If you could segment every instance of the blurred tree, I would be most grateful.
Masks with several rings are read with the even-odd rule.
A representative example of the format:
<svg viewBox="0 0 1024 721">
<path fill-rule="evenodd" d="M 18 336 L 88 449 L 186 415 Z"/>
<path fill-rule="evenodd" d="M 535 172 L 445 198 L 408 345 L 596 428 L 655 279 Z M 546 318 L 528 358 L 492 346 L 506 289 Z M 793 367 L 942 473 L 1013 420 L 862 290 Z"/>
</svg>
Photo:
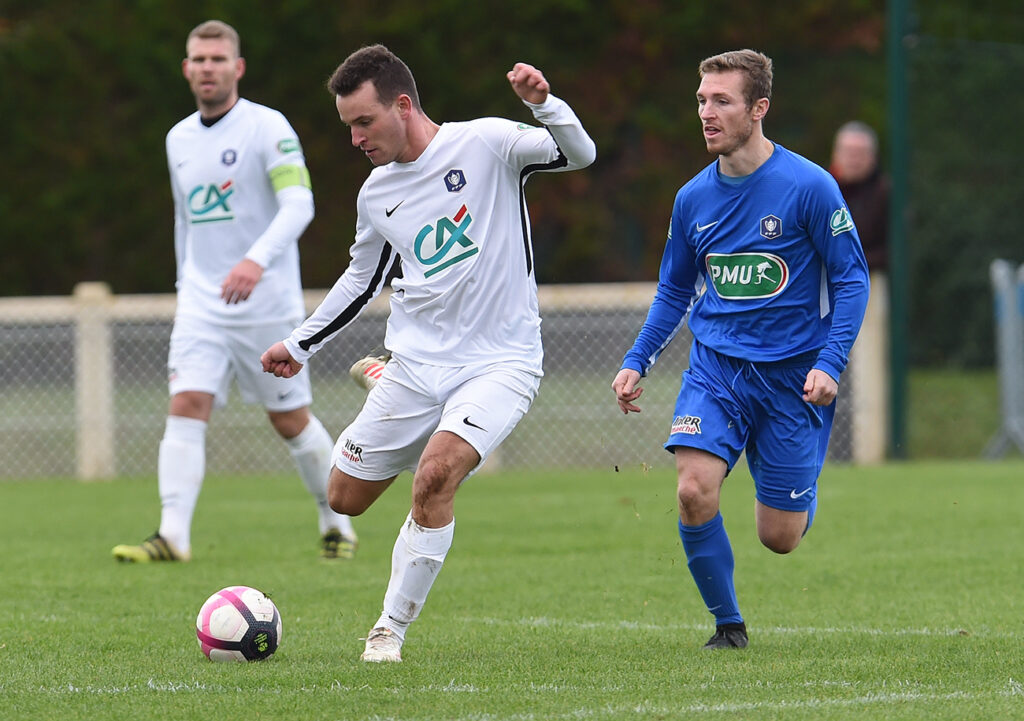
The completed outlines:
<svg viewBox="0 0 1024 721">
<path fill-rule="evenodd" d="M 0 119 L 6 162 L 0 170 L 0 294 L 64 294 L 79 280 L 107 280 L 117 292 L 169 291 L 173 283 L 171 208 L 163 148 L 165 131 L 194 108 L 179 66 L 188 29 L 210 17 L 220 17 L 238 28 L 249 69 L 241 87 L 245 96 L 284 111 L 301 137 L 313 178 L 318 212 L 301 245 L 306 286 L 328 286 L 344 268 L 355 220 L 354 197 L 370 167 L 351 147 L 323 84 L 339 61 L 360 45 L 383 41 L 407 61 L 417 77 L 426 112 L 438 122 L 493 114 L 525 120 L 532 118 L 507 88 L 503 73 L 518 59 L 543 68 L 557 93 L 570 101 L 599 145 L 598 163 L 568 180 L 536 177 L 529 184 L 540 282 L 652 279 L 656 274 L 672 199 L 679 186 L 708 162 L 695 113 L 696 65 L 705 55 L 740 46 L 758 47 L 777 59 L 777 95 L 768 126 L 770 136 L 824 163 L 833 127 L 854 115 L 880 116 L 882 0 L 806 0 L 780 7 L 753 0 L 734 0 L 726 14 L 706 3 L 680 3 L 669 0 L 549 0 L 527 3 L 397 0 L 373 3 L 319 3 L 312 0 L 184 2 L 93 0 L 86 11 L 77 0 L 7 1 L 0 15 Z"/>
</svg>

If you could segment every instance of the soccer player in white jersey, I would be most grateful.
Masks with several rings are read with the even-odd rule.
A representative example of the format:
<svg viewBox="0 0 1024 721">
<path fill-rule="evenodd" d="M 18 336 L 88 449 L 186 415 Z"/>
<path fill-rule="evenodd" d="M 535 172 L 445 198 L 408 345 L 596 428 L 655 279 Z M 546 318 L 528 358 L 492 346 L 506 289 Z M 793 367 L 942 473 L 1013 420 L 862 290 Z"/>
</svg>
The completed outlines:
<svg viewBox="0 0 1024 721">
<path fill-rule="evenodd" d="M 394 281 L 385 344 L 391 356 L 358 417 L 342 432 L 335 447 L 329 493 L 333 509 L 356 516 L 366 510 L 404 469 L 414 472 L 411 510 L 398 535 L 381 615 L 367 637 L 362 661 L 398 662 L 408 627 L 418 616 L 453 540 L 455 491 L 514 428 L 533 402 L 542 375 L 542 348 L 531 240 L 523 184 L 532 172 L 580 169 L 594 161 L 595 146 L 568 105 L 553 95 L 541 71 L 518 62 L 506 77 L 543 128 L 494 117 L 437 125 L 423 112 L 410 69 L 383 45 L 361 48 L 346 59 L 328 82 L 341 120 L 351 130 L 351 141 L 375 166 L 358 194 L 358 218 L 350 264 L 318 309 L 298 328 L 263 354 L 263 369 L 278 376 L 293 377 L 312 354 L 342 330 L 379 293 L 393 264 L 401 260 L 402 276 Z"/>
<path fill-rule="evenodd" d="M 239 97 L 238 83 L 246 68 L 235 29 L 213 19 L 194 28 L 188 36 L 182 68 L 199 110 L 175 125 L 167 135 L 166 146 L 175 211 L 175 246 L 177 265 L 177 305 L 168 358 L 170 406 L 158 459 L 158 484 L 162 507 L 159 531 L 139 545 L 119 545 L 112 550 L 115 557 L 125 561 L 185 561 L 191 558 L 191 522 L 205 472 L 205 432 L 213 408 L 224 404 L 232 377 L 237 381 L 243 400 L 263 404 L 274 429 L 286 442 L 303 482 L 318 504 L 321 555 L 327 558 L 351 558 L 357 542 L 350 518 L 331 510 L 326 494 L 334 440 L 308 408 L 312 400 L 309 376 L 284 379 L 262 374 L 258 357 L 267 345 L 292 329 L 304 316 L 297 241 L 315 213 L 310 181 L 298 137 L 282 113 Z"/>
</svg>

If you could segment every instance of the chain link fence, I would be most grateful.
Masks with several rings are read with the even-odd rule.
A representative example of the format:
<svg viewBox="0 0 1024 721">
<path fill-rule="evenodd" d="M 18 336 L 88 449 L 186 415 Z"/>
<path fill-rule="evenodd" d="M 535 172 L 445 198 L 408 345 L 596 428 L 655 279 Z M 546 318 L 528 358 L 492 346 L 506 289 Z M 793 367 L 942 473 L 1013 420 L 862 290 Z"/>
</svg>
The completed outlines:
<svg viewBox="0 0 1024 721">
<path fill-rule="evenodd" d="M 154 477 L 167 408 L 166 361 L 174 307 L 174 296 L 111 296 L 102 284 L 82 284 L 71 298 L 0 298 L 0 455 L 4 460 L 0 478 L 81 477 Z M 534 406 L 494 457 L 494 465 L 503 468 L 630 467 L 672 468 L 672 457 L 661 448 L 671 421 L 680 375 L 686 364 L 690 338 L 685 330 L 662 355 L 651 376 L 644 381 L 643 412 L 624 417 L 617 407 L 609 385 L 645 317 L 654 289 L 653 283 L 544 287 L 540 289 L 546 373 Z M 333 435 L 337 435 L 359 412 L 365 393 L 347 375 L 350 365 L 383 342 L 387 300 L 380 297 L 362 316 L 310 361 L 314 394 L 313 410 Z M 273 431 L 261 407 L 242 403 L 234 388 L 226 407 L 215 411 L 208 428 L 207 470 L 215 474 L 256 474 L 294 470 L 285 446 Z M 852 433 L 848 419 L 833 434 L 834 443 L 849 457 Z M 315 308 L 325 291 L 308 291 L 307 306 Z"/>
</svg>

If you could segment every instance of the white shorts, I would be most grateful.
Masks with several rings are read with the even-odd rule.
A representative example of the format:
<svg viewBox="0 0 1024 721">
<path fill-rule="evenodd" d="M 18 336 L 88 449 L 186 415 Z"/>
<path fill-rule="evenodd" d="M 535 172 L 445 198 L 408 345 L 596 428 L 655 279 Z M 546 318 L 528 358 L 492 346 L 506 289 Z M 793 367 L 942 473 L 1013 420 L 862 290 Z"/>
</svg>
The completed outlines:
<svg viewBox="0 0 1024 721">
<path fill-rule="evenodd" d="M 375 387 L 370 391 L 360 413 L 339 437 L 333 453 L 333 464 L 342 471 L 361 480 L 376 481 L 393 478 L 403 471 L 415 471 L 421 455 L 431 436 L 440 431 L 449 431 L 464 439 L 479 453 L 481 461 L 470 474 L 474 473 L 498 445 L 508 436 L 530 407 L 537 393 L 541 378 L 530 371 L 501 364 L 463 368 L 443 367 L 411 363 L 392 357 Z"/>
<path fill-rule="evenodd" d="M 279 378 L 262 370 L 260 357 L 267 348 L 286 337 L 301 321 L 252 326 L 228 326 L 213 324 L 191 317 L 176 317 L 171 335 L 168 362 L 169 391 L 172 396 L 184 391 L 198 391 L 214 395 L 216 408 L 225 406 L 231 380 L 236 378 L 243 402 L 260 403 L 269 411 L 286 412 L 311 405 L 312 397 L 308 367 L 291 379 Z"/>
</svg>

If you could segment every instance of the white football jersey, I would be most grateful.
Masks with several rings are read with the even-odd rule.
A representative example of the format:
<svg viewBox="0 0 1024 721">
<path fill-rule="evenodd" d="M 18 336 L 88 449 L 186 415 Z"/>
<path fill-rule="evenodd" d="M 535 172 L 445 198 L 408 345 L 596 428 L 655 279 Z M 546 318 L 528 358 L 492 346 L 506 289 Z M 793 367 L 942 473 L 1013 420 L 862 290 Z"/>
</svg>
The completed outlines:
<svg viewBox="0 0 1024 721">
<path fill-rule="evenodd" d="M 221 324 L 246 325 L 293 320 L 304 316 L 297 239 L 312 217 L 313 210 L 308 171 L 296 133 L 281 112 L 240 98 L 230 111 L 209 128 L 203 125 L 197 111 L 177 124 L 167 133 L 166 148 L 175 208 L 175 247 L 177 262 L 178 313 Z M 265 269 L 248 300 L 229 305 L 220 296 L 222 284 L 230 270 L 244 258 L 251 258 Z"/>
<path fill-rule="evenodd" d="M 347 324 L 382 290 L 389 269 L 400 258 L 402 276 L 394 280 L 385 346 L 398 357 L 436 366 L 463 366 L 504 361 L 538 374 L 542 372 L 542 346 L 529 223 L 523 185 L 532 172 L 570 170 L 588 165 L 594 159 L 594 145 L 567 104 L 551 95 L 543 105 L 529 105 L 545 129 L 496 117 L 444 124 L 418 159 L 408 163 L 393 162 L 373 170 L 359 192 L 357 229 L 349 266 L 317 310 L 285 341 L 291 355 L 302 363 Z"/>
</svg>

